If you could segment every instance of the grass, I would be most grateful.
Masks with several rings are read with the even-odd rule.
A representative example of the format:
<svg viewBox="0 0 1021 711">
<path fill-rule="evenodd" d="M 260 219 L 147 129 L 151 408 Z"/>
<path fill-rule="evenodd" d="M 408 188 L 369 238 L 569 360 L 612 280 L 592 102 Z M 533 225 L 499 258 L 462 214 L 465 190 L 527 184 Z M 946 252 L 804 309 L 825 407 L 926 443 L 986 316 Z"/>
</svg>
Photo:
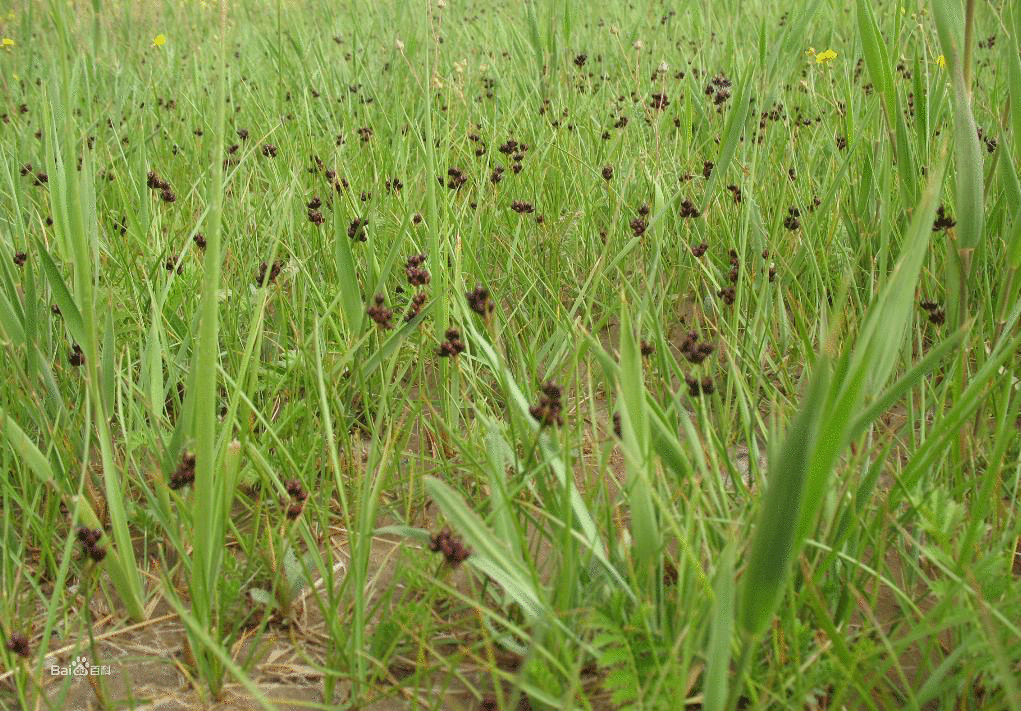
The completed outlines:
<svg viewBox="0 0 1021 711">
<path fill-rule="evenodd" d="M 722 3 L 695 5 L 540 2 L 295 3 L 283 2 L 64 3 L 20 0 L 0 10 L 0 231 L 0 342 L 7 376 L 0 386 L 0 708 L 186 708 L 236 703 L 263 708 L 1021 709 L 1020 371 L 1021 11 L 1009 3 Z M 59 674 L 82 657 L 103 675 Z"/>
</svg>

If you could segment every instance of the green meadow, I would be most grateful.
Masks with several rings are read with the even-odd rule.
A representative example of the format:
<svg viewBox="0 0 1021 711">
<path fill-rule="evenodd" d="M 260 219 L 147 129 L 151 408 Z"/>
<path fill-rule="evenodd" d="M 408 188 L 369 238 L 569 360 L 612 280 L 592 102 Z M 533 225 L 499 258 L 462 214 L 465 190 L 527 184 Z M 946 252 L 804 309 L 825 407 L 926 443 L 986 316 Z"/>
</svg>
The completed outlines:
<svg viewBox="0 0 1021 711">
<path fill-rule="evenodd" d="M 572 0 L 308 0 L 0 0 L 0 709 L 463 709 L 468 710 L 1021 709 L 1021 4 L 1006 0 L 591 2 Z"/>
</svg>

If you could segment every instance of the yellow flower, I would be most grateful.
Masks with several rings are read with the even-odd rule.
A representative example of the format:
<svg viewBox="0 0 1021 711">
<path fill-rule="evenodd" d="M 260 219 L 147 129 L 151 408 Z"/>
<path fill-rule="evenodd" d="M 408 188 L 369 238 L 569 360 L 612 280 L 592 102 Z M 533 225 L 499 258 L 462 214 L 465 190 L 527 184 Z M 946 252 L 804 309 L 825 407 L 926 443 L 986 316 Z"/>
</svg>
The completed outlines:
<svg viewBox="0 0 1021 711">
<path fill-rule="evenodd" d="M 833 49 L 829 49 L 819 53 L 816 57 L 817 63 L 822 64 L 829 62 L 836 58 L 838 55 Z"/>
<path fill-rule="evenodd" d="M 941 68 L 946 68 L 946 60 L 944 55 L 940 54 L 936 59 L 937 65 Z"/>
<path fill-rule="evenodd" d="M 162 34 L 158 34 L 153 41 L 154 46 L 161 47 L 166 43 L 166 37 Z"/>
<path fill-rule="evenodd" d="M 5 37 L 0 43 L 4 49 L 9 49 L 15 45 L 15 41 L 13 39 Z"/>
</svg>

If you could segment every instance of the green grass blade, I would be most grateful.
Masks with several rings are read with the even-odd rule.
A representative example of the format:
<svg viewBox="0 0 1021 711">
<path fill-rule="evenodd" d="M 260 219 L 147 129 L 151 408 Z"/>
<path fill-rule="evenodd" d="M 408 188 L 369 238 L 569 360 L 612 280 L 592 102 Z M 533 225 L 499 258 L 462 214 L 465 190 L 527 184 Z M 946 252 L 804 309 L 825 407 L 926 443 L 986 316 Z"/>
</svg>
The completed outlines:
<svg viewBox="0 0 1021 711">
<path fill-rule="evenodd" d="M 767 486 L 747 557 L 748 561 L 740 586 L 738 616 L 743 634 L 752 639 L 758 639 L 768 626 L 781 600 L 794 558 L 801 546 L 795 536 L 797 523 L 804 506 L 805 483 L 820 424 L 824 417 L 824 409 L 829 380 L 828 363 L 825 357 L 820 357 L 815 364 L 813 376 L 799 411 L 789 426 L 776 458 L 770 459 Z"/>
</svg>

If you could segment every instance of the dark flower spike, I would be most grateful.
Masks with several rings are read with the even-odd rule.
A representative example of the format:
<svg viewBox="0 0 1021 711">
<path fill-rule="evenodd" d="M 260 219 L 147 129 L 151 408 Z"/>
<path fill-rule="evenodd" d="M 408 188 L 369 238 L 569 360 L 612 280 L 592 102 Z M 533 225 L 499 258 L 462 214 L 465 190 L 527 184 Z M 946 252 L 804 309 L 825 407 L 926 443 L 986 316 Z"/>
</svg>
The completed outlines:
<svg viewBox="0 0 1021 711">
<path fill-rule="evenodd" d="M 543 427 L 552 426 L 560 427 L 564 424 L 561 414 L 562 407 L 560 386 L 552 382 L 546 382 L 541 389 L 542 394 L 538 404 L 530 407 L 529 412 Z"/>
<path fill-rule="evenodd" d="M 699 364 L 705 360 L 714 351 L 714 347 L 708 343 L 698 343 L 699 337 L 696 331 L 689 331 L 686 336 L 680 347 L 681 352 L 690 363 Z"/>
<path fill-rule="evenodd" d="M 274 283 L 284 267 L 284 261 L 278 260 L 269 265 L 265 262 L 260 263 L 260 268 L 256 275 L 255 284 L 261 287 L 265 281 L 266 285 Z M 268 281 L 267 278 L 267 270 L 268 272 Z"/>
<path fill-rule="evenodd" d="M 16 655 L 25 658 L 30 657 L 30 649 L 29 640 L 23 635 L 19 633 L 12 633 L 8 638 L 6 645 L 7 649 Z"/>
<path fill-rule="evenodd" d="M 430 538 L 429 549 L 434 552 L 439 552 L 443 553 L 446 563 L 453 567 L 456 567 L 465 561 L 471 554 L 471 550 L 464 546 L 460 538 L 456 537 L 448 527 Z"/>
<path fill-rule="evenodd" d="M 406 262 L 406 275 L 408 283 L 413 286 L 424 286 L 430 282 L 430 272 L 422 266 L 426 259 L 426 254 L 418 254 L 408 258 Z"/>
<path fill-rule="evenodd" d="M 488 290 L 481 285 L 477 285 L 473 291 L 467 293 L 467 298 L 471 309 L 476 313 L 486 319 L 493 311 L 495 306 L 489 294 Z"/>
<path fill-rule="evenodd" d="M 354 240 L 363 242 L 367 241 L 366 228 L 368 222 L 368 218 L 357 218 L 349 224 L 347 232 L 349 237 Z"/>
<path fill-rule="evenodd" d="M 98 563 L 106 557 L 107 550 L 102 546 L 98 545 L 98 541 L 102 538 L 102 530 L 98 529 L 90 529 L 85 526 L 79 526 L 76 532 L 76 536 L 78 540 L 82 545 L 85 553 L 91 560 Z"/>
<path fill-rule="evenodd" d="M 367 309 L 367 313 L 378 326 L 385 330 L 390 330 L 393 326 L 391 322 L 393 315 L 392 310 L 384 306 L 385 297 L 381 294 L 377 294 L 374 298 L 374 304 Z"/>
<path fill-rule="evenodd" d="M 944 206 L 940 205 L 937 210 L 936 218 L 932 227 L 932 231 L 948 230 L 950 228 L 955 226 L 956 222 L 950 216 L 946 215 Z"/>
<path fill-rule="evenodd" d="M 696 378 L 692 376 L 685 376 L 685 381 L 689 391 L 689 395 L 694 398 L 700 397 L 700 395 L 711 395 L 714 391 L 714 386 L 711 378 L 707 376 L 700 381 Z"/>
<path fill-rule="evenodd" d="M 296 519 L 303 511 L 304 504 L 307 499 L 308 495 L 301 482 L 296 479 L 292 479 L 285 482 L 285 488 L 291 499 L 286 510 L 286 517 L 290 520 Z"/>
<path fill-rule="evenodd" d="M 194 453 L 186 450 L 182 454 L 181 460 L 176 470 L 171 476 L 169 485 L 171 489 L 179 489 L 194 482 L 195 476 L 196 458 Z"/>
<path fill-rule="evenodd" d="M 424 304 L 427 299 L 427 296 L 425 292 L 417 292 L 412 298 L 410 305 L 409 303 L 408 311 L 404 318 L 405 322 L 409 322 L 419 315 Z"/>
</svg>

